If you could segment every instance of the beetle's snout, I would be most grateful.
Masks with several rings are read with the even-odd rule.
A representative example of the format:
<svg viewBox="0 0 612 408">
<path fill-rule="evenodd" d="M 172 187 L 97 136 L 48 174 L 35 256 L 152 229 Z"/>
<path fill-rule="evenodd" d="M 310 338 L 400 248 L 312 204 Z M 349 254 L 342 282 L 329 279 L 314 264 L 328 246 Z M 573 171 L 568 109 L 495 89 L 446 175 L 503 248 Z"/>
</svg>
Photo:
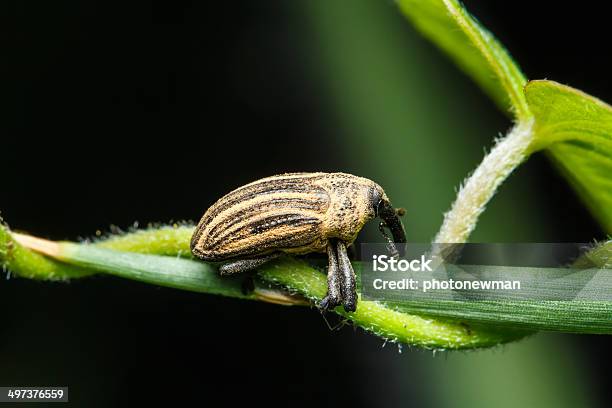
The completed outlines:
<svg viewBox="0 0 612 408">
<path fill-rule="evenodd" d="M 393 237 L 393 241 L 396 243 L 406 243 L 406 238 L 404 230 L 403 225 L 399 217 L 405 212 L 401 211 L 396 211 L 388 200 L 382 199 L 377 207 L 377 212 L 378 216 L 382 219 L 385 225 L 390 231 Z"/>
</svg>

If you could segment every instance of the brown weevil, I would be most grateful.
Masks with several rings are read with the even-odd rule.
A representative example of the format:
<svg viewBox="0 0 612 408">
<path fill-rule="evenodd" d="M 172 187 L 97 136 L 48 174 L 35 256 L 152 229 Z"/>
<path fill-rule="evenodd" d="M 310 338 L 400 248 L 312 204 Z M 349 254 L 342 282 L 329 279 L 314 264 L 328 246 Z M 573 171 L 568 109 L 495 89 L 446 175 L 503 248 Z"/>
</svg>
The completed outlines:
<svg viewBox="0 0 612 408">
<path fill-rule="evenodd" d="M 192 254 L 203 261 L 212 262 L 223 262 L 219 269 L 222 276 L 251 270 L 284 253 L 297 255 L 315 252 L 326 252 L 328 256 L 328 291 L 320 306 L 326 310 L 342 304 L 346 311 L 355 311 L 357 302 L 355 274 L 347 253 L 347 247 L 352 244 L 366 222 L 378 216 L 383 221 L 379 227 L 389 242 L 406 243 L 403 226 L 399 218 L 402 212 L 393 208 L 383 189 L 372 180 L 343 173 L 288 173 L 261 179 L 234 190 L 220 199 L 206 211 L 196 228 L 190 246 Z M 383 227 L 387 227 L 391 232 L 393 240 L 384 233 Z"/>
</svg>

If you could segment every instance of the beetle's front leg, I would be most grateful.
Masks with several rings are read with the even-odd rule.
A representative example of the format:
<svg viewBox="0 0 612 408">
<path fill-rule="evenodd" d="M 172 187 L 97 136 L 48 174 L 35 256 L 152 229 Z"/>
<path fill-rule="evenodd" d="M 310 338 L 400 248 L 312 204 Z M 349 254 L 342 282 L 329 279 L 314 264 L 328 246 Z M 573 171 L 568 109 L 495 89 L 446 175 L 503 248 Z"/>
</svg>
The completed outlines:
<svg viewBox="0 0 612 408">
<path fill-rule="evenodd" d="M 357 303 L 356 282 L 355 273 L 347 253 L 347 248 L 344 242 L 338 240 L 337 245 L 337 253 L 340 272 L 342 279 L 341 290 L 344 309 L 348 312 L 355 312 Z"/>
<path fill-rule="evenodd" d="M 221 275 L 229 275 L 243 272 L 250 271 L 275 258 L 279 256 L 281 253 L 276 253 L 264 257 L 251 259 L 246 259 L 238 260 L 227 263 L 220 266 L 218 270 Z"/>
<path fill-rule="evenodd" d="M 325 310 L 332 309 L 342 303 L 341 280 L 340 271 L 338 265 L 338 261 L 334 244 L 329 240 L 327 244 L 328 264 L 328 270 L 327 275 L 328 289 L 327 294 L 321 302 L 320 307 Z"/>
</svg>

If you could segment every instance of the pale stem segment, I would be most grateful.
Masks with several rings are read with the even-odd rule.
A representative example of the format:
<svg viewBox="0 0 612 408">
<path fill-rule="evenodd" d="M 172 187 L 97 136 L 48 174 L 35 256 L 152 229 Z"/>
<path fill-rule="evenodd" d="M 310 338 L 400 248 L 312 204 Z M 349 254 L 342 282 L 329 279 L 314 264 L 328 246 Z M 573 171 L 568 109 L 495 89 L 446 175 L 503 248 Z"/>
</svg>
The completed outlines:
<svg viewBox="0 0 612 408">
<path fill-rule="evenodd" d="M 463 183 L 451 208 L 445 215 L 442 226 L 434 240 L 435 243 L 461 243 L 466 242 L 477 223 L 479 217 L 498 188 L 517 166 L 527 158 L 531 152 L 533 119 L 516 124 L 505 138 L 498 140 L 492 150 L 487 154 L 471 176 Z"/>
</svg>

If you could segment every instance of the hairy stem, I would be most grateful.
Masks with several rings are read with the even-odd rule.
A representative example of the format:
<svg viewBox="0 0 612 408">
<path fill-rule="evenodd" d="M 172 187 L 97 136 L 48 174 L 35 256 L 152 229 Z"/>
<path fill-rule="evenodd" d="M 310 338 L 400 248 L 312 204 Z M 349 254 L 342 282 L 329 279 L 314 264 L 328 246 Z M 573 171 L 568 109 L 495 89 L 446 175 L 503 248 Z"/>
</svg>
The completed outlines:
<svg viewBox="0 0 612 408">
<path fill-rule="evenodd" d="M 316 305 L 326 293 L 326 276 L 312 266 L 302 261 L 287 257 L 261 267 L 253 293 L 243 293 L 242 288 L 243 275 L 228 279 L 219 276 L 215 266 L 186 258 L 190 257 L 188 246 L 192 226 L 168 227 L 139 231 L 99 241 L 89 245 L 50 241 L 22 234 L 12 234 L 2 225 L 0 232 L 0 258 L 11 271 L 21 276 L 43 279 L 67 279 L 98 273 L 103 273 L 153 284 L 200 292 L 239 298 L 291 305 Z M 335 311 L 358 326 L 387 340 L 434 349 L 471 349 L 488 347 L 519 339 L 531 332 L 507 327 L 484 326 L 473 322 L 455 321 L 406 313 L 380 303 L 361 299 L 356 313 L 345 313 L 340 306 Z"/>
<path fill-rule="evenodd" d="M 498 188 L 514 169 L 528 157 L 531 151 L 533 120 L 517 123 L 511 130 L 506 137 L 497 141 L 494 147 L 486 156 L 474 172 L 462 185 L 450 210 L 445 214 L 443 223 L 434 240 L 437 243 L 461 243 L 466 242 L 477 223 L 479 217 Z"/>
<path fill-rule="evenodd" d="M 79 278 L 96 273 L 90 270 L 72 265 L 59 263 L 25 247 L 16 241 L 7 226 L 0 218 L 0 269 L 4 269 L 22 277 L 32 279 L 55 280 L 67 280 L 71 278 Z"/>
<path fill-rule="evenodd" d="M 45 264 L 35 276 L 43 279 L 43 274 L 51 272 L 50 279 L 76 277 L 74 270 L 81 271 L 81 275 L 97 273 L 108 274 L 152 284 L 217 295 L 291 305 L 316 305 L 326 293 L 326 279 L 324 273 L 306 262 L 288 257 L 261 266 L 252 292 L 243 292 L 244 275 L 227 278 L 218 276 L 216 266 L 189 259 L 188 242 L 193 228 L 185 226 L 176 228 L 166 227 L 135 232 L 86 245 L 67 242 L 55 242 L 21 234 L 8 234 L 7 229 L 0 229 L 0 237 L 7 238 L 21 251 L 10 254 L 5 245 L 0 245 L 0 260 L 11 258 L 10 267 L 20 266 L 16 273 L 32 276 L 29 270 L 38 268 L 40 259 Z M 611 334 L 609 303 L 592 301 L 542 302 L 422 302 L 406 304 L 384 303 L 360 299 L 357 313 L 345 313 L 340 306 L 335 311 L 358 326 L 391 341 L 439 349 L 466 349 L 486 347 L 518 339 L 537 329 L 587 333 Z M 609 267 L 610 241 L 598 247 L 580 261 L 588 268 Z M 358 272 L 362 264 L 354 262 L 354 266 Z"/>
</svg>

